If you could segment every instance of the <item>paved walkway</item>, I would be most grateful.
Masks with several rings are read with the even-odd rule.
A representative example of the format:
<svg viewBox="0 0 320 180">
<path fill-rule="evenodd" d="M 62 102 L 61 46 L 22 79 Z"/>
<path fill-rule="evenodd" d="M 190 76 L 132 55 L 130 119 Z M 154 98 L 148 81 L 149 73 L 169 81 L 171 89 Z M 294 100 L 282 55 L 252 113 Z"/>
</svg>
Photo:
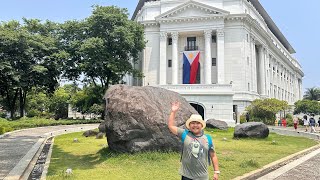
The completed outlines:
<svg viewBox="0 0 320 180">
<path fill-rule="evenodd" d="M 17 131 L 11 133 L 7 136 L 2 136 L 0 139 L 0 180 L 5 179 L 15 179 L 24 172 L 30 162 L 46 138 L 47 137 L 53 135 L 63 134 L 71 132 L 84 131 L 84 130 L 93 129 L 97 128 L 99 124 L 81 124 L 79 125 L 69 125 L 53 126 L 37 128 L 28 129 Z"/>
<path fill-rule="evenodd" d="M 269 180 L 273 179 L 278 180 L 302 180 L 306 179 L 311 180 L 320 180 L 320 149 L 316 149 L 316 150 L 290 163 L 264 176 L 258 179 L 259 180 Z M 268 127 L 273 131 L 281 131 L 284 135 L 302 136 L 318 140 L 320 140 L 320 128 L 318 127 L 316 128 L 316 132 L 311 134 L 310 130 L 310 127 L 306 133 L 304 126 L 300 126 L 296 132 L 293 127 L 279 127 L 275 126 L 273 127 Z"/>
</svg>

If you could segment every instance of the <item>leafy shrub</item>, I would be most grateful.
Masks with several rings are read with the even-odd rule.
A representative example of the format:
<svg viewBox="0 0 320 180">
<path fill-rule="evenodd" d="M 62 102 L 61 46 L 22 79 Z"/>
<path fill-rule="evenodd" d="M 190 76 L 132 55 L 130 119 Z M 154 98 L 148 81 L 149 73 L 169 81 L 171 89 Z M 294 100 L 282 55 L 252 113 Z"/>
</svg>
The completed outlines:
<svg viewBox="0 0 320 180">
<path fill-rule="evenodd" d="M 6 118 L 7 116 L 5 112 L 0 112 L 0 118 Z"/>
<path fill-rule="evenodd" d="M 240 124 L 242 124 L 246 122 L 246 116 L 245 115 L 241 115 L 240 118 Z"/>
<path fill-rule="evenodd" d="M 30 118 L 35 117 L 40 117 L 41 113 L 40 111 L 36 110 L 32 109 L 34 110 L 29 110 L 26 116 Z"/>
</svg>

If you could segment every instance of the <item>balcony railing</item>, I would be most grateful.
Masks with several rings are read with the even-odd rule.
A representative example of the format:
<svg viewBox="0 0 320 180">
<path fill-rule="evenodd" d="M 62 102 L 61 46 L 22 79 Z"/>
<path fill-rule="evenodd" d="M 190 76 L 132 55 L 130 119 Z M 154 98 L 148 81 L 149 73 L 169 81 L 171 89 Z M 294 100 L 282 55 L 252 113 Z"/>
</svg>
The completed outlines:
<svg viewBox="0 0 320 180">
<path fill-rule="evenodd" d="M 185 48 L 185 51 L 194 51 L 199 50 L 198 46 L 185 46 L 184 50 Z"/>
</svg>

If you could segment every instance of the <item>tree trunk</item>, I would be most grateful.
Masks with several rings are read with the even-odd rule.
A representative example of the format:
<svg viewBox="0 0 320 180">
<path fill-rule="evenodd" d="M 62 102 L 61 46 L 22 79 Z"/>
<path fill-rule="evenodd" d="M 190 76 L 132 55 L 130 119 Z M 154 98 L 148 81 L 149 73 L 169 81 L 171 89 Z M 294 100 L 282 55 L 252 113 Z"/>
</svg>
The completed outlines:
<svg viewBox="0 0 320 180">
<path fill-rule="evenodd" d="M 10 113 L 10 118 L 13 119 L 14 119 L 15 115 L 14 116 L 15 112 L 16 108 L 15 109 L 16 105 L 16 102 L 19 91 L 19 89 L 16 89 L 13 97 L 12 98 L 11 100 L 11 94 L 7 88 L 6 95 L 6 97 Z"/>
</svg>

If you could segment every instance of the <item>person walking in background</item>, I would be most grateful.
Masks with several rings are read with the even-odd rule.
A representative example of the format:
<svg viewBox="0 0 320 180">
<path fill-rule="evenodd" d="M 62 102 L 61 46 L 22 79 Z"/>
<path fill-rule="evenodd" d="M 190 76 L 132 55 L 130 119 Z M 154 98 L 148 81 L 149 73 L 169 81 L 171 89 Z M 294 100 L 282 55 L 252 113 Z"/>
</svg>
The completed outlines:
<svg viewBox="0 0 320 180">
<path fill-rule="evenodd" d="M 297 129 L 299 121 L 297 117 L 294 117 L 294 118 L 293 122 L 295 131 L 297 131 Z"/>
<path fill-rule="evenodd" d="M 320 116 L 318 120 L 318 126 L 320 130 Z"/>
<path fill-rule="evenodd" d="M 278 126 L 281 126 L 281 120 L 279 118 L 278 122 Z"/>
<path fill-rule="evenodd" d="M 285 118 L 282 118 L 282 126 L 285 127 L 286 127 L 286 125 L 287 123 Z"/>
<path fill-rule="evenodd" d="M 315 133 L 316 132 L 315 128 L 315 124 L 316 122 L 314 118 L 314 114 L 312 114 L 309 120 L 310 126 L 311 128 L 310 132 L 313 133 L 314 132 Z"/>
<path fill-rule="evenodd" d="M 305 127 L 305 132 L 307 132 L 308 131 L 309 121 L 306 114 L 305 116 L 304 114 L 303 118 L 303 122 Z"/>
<path fill-rule="evenodd" d="M 246 114 L 246 122 L 249 122 L 250 118 L 250 115 L 248 111 Z"/>
</svg>

